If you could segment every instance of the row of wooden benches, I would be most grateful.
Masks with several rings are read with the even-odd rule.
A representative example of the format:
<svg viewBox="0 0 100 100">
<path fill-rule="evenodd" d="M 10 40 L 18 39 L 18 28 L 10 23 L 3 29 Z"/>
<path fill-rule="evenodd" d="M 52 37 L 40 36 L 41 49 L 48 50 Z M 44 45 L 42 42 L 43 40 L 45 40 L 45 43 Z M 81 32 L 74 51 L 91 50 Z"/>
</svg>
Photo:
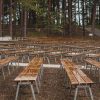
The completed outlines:
<svg viewBox="0 0 100 100">
<path fill-rule="evenodd" d="M 63 68 L 67 75 L 68 76 L 66 80 L 67 80 L 67 82 L 69 81 L 71 87 L 73 86 L 77 87 L 76 88 L 74 99 L 75 100 L 77 99 L 78 91 L 80 88 L 85 89 L 86 96 L 88 94 L 88 90 L 91 98 L 91 100 L 94 100 L 91 88 L 91 85 L 95 83 L 82 71 L 82 70 L 78 68 L 77 64 L 76 64 L 73 62 L 69 60 L 63 59 L 65 60 L 61 60 L 61 61 Z M 32 84 L 33 86 L 33 81 L 35 81 L 36 85 L 37 90 L 39 93 L 39 88 L 37 83 L 36 81 L 38 78 L 38 76 L 40 76 L 40 78 L 43 73 L 43 70 L 42 73 L 40 73 L 42 69 L 43 59 L 39 58 L 34 58 L 24 70 L 16 77 L 15 81 L 18 83 L 17 88 L 16 96 L 15 100 L 19 99 L 18 98 L 18 94 L 20 86 L 23 85 L 27 84 L 31 86 L 32 93 L 33 97 L 34 100 L 36 100 L 33 87 Z M 99 64 L 100 66 L 100 63 L 96 61 L 91 59 L 91 62 L 90 59 L 86 59 L 85 61 L 90 63 L 90 64 L 94 65 L 95 63 L 92 62 L 97 62 L 95 66 L 97 66 L 97 64 L 100 68 Z M 40 85 L 40 80 L 38 80 L 38 81 Z"/>
<path fill-rule="evenodd" d="M 87 77 L 88 76 L 84 73 L 78 68 L 77 69 L 77 65 L 74 63 L 70 61 L 64 60 L 62 60 L 62 65 L 64 66 L 65 70 L 66 71 L 71 83 L 71 85 L 77 85 L 75 97 L 76 99 L 77 90 L 82 84 L 82 88 L 84 84 L 86 88 L 89 83 L 89 85 L 95 83 Z M 36 80 L 35 76 L 37 76 L 40 70 L 40 67 L 43 62 L 42 59 L 38 58 L 34 58 L 29 64 L 28 67 L 25 68 L 21 74 L 20 72 L 20 75 L 14 80 L 16 81 L 20 81 L 20 82 L 24 81 L 28 80 L 26 81 L 32 80 L 33 82 L 35 78 Z M 9 65 L 9 62 L 10 63 L 15 61 L 18 60 L 18 57 L 7 57 L 9 58 L 1 59 L 0 62 L 0 69 L 3 69 L 4 65 Z M 92 59 L 86 59 L 86 61 L 85 59 L 86 65 L 87 67 L 87 63 L 91 65 L 91 68 L 95 66 L 99 71 L 100 67 L 100 62 L 98 62 Z M 3 72 L 3 76 L 5 80 L 5 78 L 4 71 Z M 9 75 L 10 73 L 9 66 L 8 67 Z M 90 91 L 90 95 L 91 93 L 91 91 L 89 86 L 88 87 Z M 92 99 L 92 94 L 91 97 Z M 37 90 L 39 90 L 38 88 Z"/>
<path fill-rule="evenodd" d="M 41 77 L 43 74 L 43 67 L 42 69 L 43 60 L 42 58 L 38 58 L 36 57 L 32 59 L 32 60 L 24 70 L 16 77 L 15 81 L 18 83 L 16 95 L 16 99 L 14 100 L 17 100 L 18 96 L 19 89 L 21 85 L 23 85 L 27 84 L 31 86 L 32 93 L 33 95 L 33 99 L 36 100 L 34 93 L 33 84 L 34 80 L 35 81 L 37 90 L 38 93 L 39 91 L 39 87 L 37 87 L 41 85 L 40 81 Z M 91 86 L 90 88 L 91 84 L 95 83 L 81 70 L 80 70 L 76 64 L 68 60 L 63 60 L 61 61 L 63 68 L 64 66 L 64 69 L 66 72 L 71 85 L 75 85 L 76 86 L 76 90 L 74 100 L 76 100 L 79 87 L 80 88 L 84 88 L 86 91 L 86 88 L 89 89 L 90 94 L 91 98 L 91 100 L 93 100 L 93 94 L 92 96 Z M 3 68 L 5 65 L 9 65 L 9 64 L 9 63 L 14 62 L 19 59 L 17 58 L 19 57 L 7 57 L 9 58 L 1 59 L 0 62 L 0 69 L 3 69 Z M 98 62 L 92 59 L 86 59 L 86 61 L 85 59 L 86 65 L 87 67 L 87 63 L 91 65 L 91 68 L 95 66 L 99 71 L 100 69 L 100 62 Z M 4 71 L 2 70 L 4 79 L 5 79 Z M 9 75 L 10 73 L 9 66 L 8 67 Z M 99 75 L 100 77 L 100 74 Z"/>
</svg>

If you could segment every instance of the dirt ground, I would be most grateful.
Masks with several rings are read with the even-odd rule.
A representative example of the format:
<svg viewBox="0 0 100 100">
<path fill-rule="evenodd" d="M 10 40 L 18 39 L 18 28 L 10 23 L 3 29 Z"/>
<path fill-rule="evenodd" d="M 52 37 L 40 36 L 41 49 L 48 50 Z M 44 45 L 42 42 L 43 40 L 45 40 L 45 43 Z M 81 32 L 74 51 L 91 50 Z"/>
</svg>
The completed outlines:
<svg viewBox="0 0 100 100">
<path fill-rule="evenodd" d="M 75 89 L 74 86 L 71 92 L 70 91 L 70 90 L 67 85 L 66 82 L 65 75 L 61 69 L 59 68 L 46 68 L 45 67 L 44 72 L 41 82 L 40 92 L 38 95 L 37 92 L 35 92 L 36 96 L 36 100 L 73 100 L 74 96 Z M 2 75 L 0 75 L 1 76 L 0 79 L 0 100 L 13 100 L 15 99 L 16 87 L 16 83 L 14 82 L 14 78 L 18 75 L 23 68 L 15 69 L 17 70 L 12 73 L 12 74 L 7 76 L 5 81 L 4 79 L 3 81 Z M 22 86 L 20 89 L 18 100 L 32 100 L 32 96 L 31 94 L 30 87 L 26 86 Z M 92 85 L 92 89 L 94 98 L 94 100 L 100 100 L 100 82 L 98 85 L 97 83 Z M 80 90 L 78 94 L 78 99 L 76 100 L 90 100 L 89 95 L 88 98 L 85 94 L 85 91 L 84 90 Z M 98 77 L 96 78 L 89 74 L 87 73 L 89 72 L 85 71 L 89 76 L 90 77 L 96 82 L 98 79 Z M 34 87 L 35 89 L 35 86 Z"/>
</svg>

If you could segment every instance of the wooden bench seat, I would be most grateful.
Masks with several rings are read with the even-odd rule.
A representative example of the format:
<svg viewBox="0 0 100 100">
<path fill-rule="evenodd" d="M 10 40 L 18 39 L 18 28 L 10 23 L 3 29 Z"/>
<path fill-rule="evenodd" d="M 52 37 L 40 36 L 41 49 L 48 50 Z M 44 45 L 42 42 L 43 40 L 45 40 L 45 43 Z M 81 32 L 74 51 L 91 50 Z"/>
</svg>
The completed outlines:
<svg viewBox="0 0 100 100">
<path fill-rule="evenodd" d="M 14 56 L 20 56 L 22 59 L 22 63 L 25 58 L 26 56 L 29 63 L 30 60 L 29 55 L 29 53 L 33 51 L 33 49 L 20 49 L 18 50 L 4 50 L 1 52 L 1 56 L 4 55 L 5 57 Z"/>
<path fill-rule="evenodd" d="M 100 62 L 97 61 L 89 58 L 84 60 L 86 61 L 85 62 L 94 66 L 98 68 L 100 68 Z"/>
<path fill-rule="evenodd" d="M 4 59 L 0 59 L 0 69 L 2 69 L 2 71 L 4 79 L 5 79 L 5 74 L 3 68 L 6 64 L 7 65 L 9 73 L 10 74 L 11 73 L 9 67 L 9 63 L 16 62 L 16 61 L 20 62 L 18 61 L 19 57 L 10 56 L 12 57 L 8 57 Z M 13 69 L 14 71 L 14 66 Z M 19 64 L 18 65 L 19 67 Z M 16 64 L 16 66 L 17 66 L 17 65 Z"/>
<path fill-rule="evenodd" d="M 17 58 L 19 57 L 10 56 L 12 57 L 8 57 L 4 59 L 0 59 L 0 66 L 4 65 L 10 62 L 12 62 L 19 59 Z"/>
<path fill-rule="evenodd" d="M 78 89 L 81 88 L 85 88 L 83 89 L 88 88 L 89 89 L 90 97 L 91 95 L 91 100 L 93 100 L 93 97 L 92 92 L 90 87 L 91 86 L 89 85 L 94 83 L 83 71 L 78 68 L 76 64 L 71 61 L 67 60 L 62 60 L 61 62 L 64 68 L 64 69 L 66 72 L 70 82 L 70 85 L 73 86 L 73 85 L 76 86 L 75 97 L 74 95 L 74 100 L 78 99 L 77 98 Z"/>
<path fill-rule="evenodd" d="M 90 58 L 86 58 L 88 59 L 85 59 L 85 65 L 87 70 L 88 66 L 89 65 L 90 65 L 89 68 L 90 68 L 90 72 L 92 72 L 92 68 L 94 68 L 93 72 L 94 70 L 94 76 L 98 75 L 99 79 L 99 84 L 100 82 L 100 62 L 97 61 Z M 98 71 L 98 74 L 95 73 Z"/>
<path fill-rule="evenodd" d="M 30 69 L 24 70 L 21 74 L 20 72 L 20 76 L 26 75 L 24 76 L 33 75 L 31 76 L 37 75 L 40 69 L 34 68 L 35 69 Z"/>
<path fill-rule="evenodd" d="M 34 76 L 30 75 L 28 76 L 27 74 L 27 78 L 25 75 L 21 75 L 21 76 L 16 78 L 15 81 L 18 82 L 19 82 L 20 79 L 21 82 L 24 81 L 22 82 L 31 81 L 33 82 L 33 80 L 36 80 L 37 79 L 36 75 Z"/>
<path fill-rule="evenodd" d="M 17 84 L 17 88 L 15 100 L 18 100 L 18 95 L 20 86 L 23 85 L 27 85 L 25 84 L 30 85 L 32 93 L 33 99 L 36 100 L 36 98 L 34 92 L 33 86 L 33 82 L 35 82 L 36 86 L 37 92 L 39 92 L 39 89 L 38 84 L 40 87 L 40 79 L 42 74 L 41 71 L 41 69 L 42 71 L 41 66 L 43 62 L 43 60 L 44 59 L 40 58 L 34 57 L 36 58 L 33 58 L 26 68 L 15 78 L 15 82 L 19 83 Z"/>
</svg>

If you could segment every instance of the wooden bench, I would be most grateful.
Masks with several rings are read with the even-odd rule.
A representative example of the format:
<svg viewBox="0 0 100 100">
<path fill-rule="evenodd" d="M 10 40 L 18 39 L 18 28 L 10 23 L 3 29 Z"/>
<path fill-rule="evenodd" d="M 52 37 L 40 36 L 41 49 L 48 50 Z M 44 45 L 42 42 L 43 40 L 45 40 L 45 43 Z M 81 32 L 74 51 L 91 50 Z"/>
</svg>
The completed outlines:
<svg viewBox="0 0 100 100">
<path fill-rule="evenodd" d="M 1 56 L 2 54 L 6 57 L 11 56 L 20 56 L 22 59 L 22 63 L 26 57 L 27 54 L 27 58 L 28 62 L 30 61 L 29 54 L 29 53 L 33 51 L 34 50 L 29 48 L 27 49 L 28 48 L 24 49 L 14 50 L 10 51 L 12 50 L 8 50 L 2 51 L 2 52 Z"/>
<path fill-rule="evenodd" d="M 5 74 L 3 69 L 6 64 L 8 67 L 9 74 L 10 74 L 10 70 L 9 65 L 10 63 L 13 64 L 11 63 L 17 61 L 19 57 L 10 56 L 12 57 L 8 57 L 4 59 L 0 59 L 0 69 L 2 69 L 2 71 L 4 79 L 5 79 Z M 13 69 L 14 71 L 14 66 Z M 18 62 L 19 62 L 19 61 L 18 60 Z M 18 65 L 19 67 L 19 64 Z M 16 64 L 16 66 L 17 66 L 17 65 Z"/>
<path fill-rule="evenodd" d="M 85 59 L 85 65 L 87 69 L 89 64 L 90 66 L 89 65 L 90 69 L 90 73 L 91 72 L 93 67 L 94 68 L 97 70 L 94 70 L 94 72 L 98 70 L 99 81 L 100 83 L 100 62 L 97 61 L 90 58 L 86 58 L 88 59 Z"/>
<path fill-rule="evenodd" d="M 94 59 L 98 61 L 100 61 L 100 53 L 90 53 L 86 54 L 86 57 L 89 58 Z M 95 50 L 95 52 L 96 52 L 96 51 Z"/>
<path fill-rule="evenodd" d="M 77 96 L 79 88 L 81 88 L 85 89 L 86 95 L 87 93 L 87 89 L 88 89 L 90 94 L 91 100 L 93 100 L 93 97 L 90 85 L 94 83 L 83 71 L 78 68 L 76 64 L 68 60 L 62 60 L 61 62 L 64 68 L 64 69 L 68 76 L 69 82 L 70 80 L 70 85 L 73 86 L 73 84 L 76 88 L 74 98 L 74 100 L 78 99 L 77 98 Z"/>
<path fill-rule="evenodd" d="M 26 68 L 15 78 L 15 82 L 17 82 L 17 88 L 15 100 L 18 100 L 18 95 L 20 86 L 23 85 L 29 85 L 31 88 L 33 99 L 36 100 L 35 94 L 34 93 L 33 82 L 35 82 L 37 91 L 39 94 L 39 86 L 41 85 L 40 81 L 43 73 L 42 68 L 43 59 L 42 58 L 38 58 L 37 57 L 33 58 Z"/>
<path fill-rule="evenodd" d="M 84 60 L 86 61 L 85 62 L 96 67 L 100 69 L 100 62 L 97 61 L 89 58 Z"/>
</svg>

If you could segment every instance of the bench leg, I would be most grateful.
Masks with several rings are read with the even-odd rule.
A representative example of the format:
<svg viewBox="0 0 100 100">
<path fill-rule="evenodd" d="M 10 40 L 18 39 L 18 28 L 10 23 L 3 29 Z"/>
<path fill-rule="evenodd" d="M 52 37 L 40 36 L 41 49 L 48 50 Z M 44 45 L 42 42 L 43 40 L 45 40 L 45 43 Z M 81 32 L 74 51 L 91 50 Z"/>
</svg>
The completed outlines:
<svg viewBox="0 0 100 100">
<path fill-rule="evenodd" d="M 39 89 L 38 84 L 36 79 L 35 82 L 35 83 L 38 94 L 39 93 Z"/>
<path fill-rule="evenodd" d="M 5 81 L 5 74 L 3 69 L 2 67 L 2 71 L 4 79 Z"/>
<path fill-rule="evenodd" d="M 22 56 L 22 64 L 24 61 L 24 56 Z"/>
<path fill-rule="evenodd" d="M 85 89 L 86 96 L 88 97 L 87 87 L 83 88 Z"/>
<path fill-rule="evenodd" d="M 90 65 L 89 75 L 90 73 L 91 75 L 92 71 L 93 65 Z"/>
<path fill-rule="evenodd" d="M 19 58 L 16 63 L 18 63 L 17 67 L 19 67 Z"/>
<path fill-rule="evenodd" d="M 14 69 L 15 71 L 13 64 L 12 63 L 14 62 L 11 62 L 11 64 L 14 72 Z"/>
<path fill-rule="evenodd" d="M 18 100 L 18 96 L 20 85 L 30 85 L 30 86 L 32 93 L 33 100 L 37 100 L 36 99 L 33 87 L 32 83 L 28 82 L 24 83 L 18 83 L 17 88 L 15 100 Z"/>
<path fill-rule="evenodd" d="M 48 64 L 50 64 L 50 61 L 48 57 L 46 57 L 47 59 Z"/>
<path fill-rule="evenodd" d="M 37 79 L 39 87 L 41 86 L 40 77 L 38 74 Z"/>
<path fill-rule="evenodd" d="M 43 55 L 43 59 L 44 63 L 46 59 L 45 56 L 46 55 Z"/>
<path fill-rule="evenodd" d="M 8 65 L 8 70 L 10 76 L 10 72 L 9 63 Z"/>
<path fill-rule="evenodd" d="M 31 91 L 32 91 L 33 100 L 37 100 L 36 99 L 34 92 L 33 86 L 30 82 Z"/>
<path fill-rule="evenodd" d="M 92 91 L 90 87 L 88 87 L 89 89 L 90 96 L 91 100 L 94 100 L 93 97 Z"/>
<path fill-rule="evenodd" d="M 75 91 L 75 93 L 74 100 L 78 99 L 77 98 L 78 90 L 78 86 Z"/>
<path fill-rule="evenodd" d="M 30 62 L 30 59 L 28 54 L 28 62 Z"/>
<path fill-rule="evenodd" d="M 18 67 L 17 62 L 15 60 L 15 66 L 17 70 Z"/>
<path fill-rule="evenodd" d="M 16 94 L 15 100 L 18 100 L 18 94 L 19 92 L 20 84 L 18 84 Z"/>
<path fill-rule="evenodd" d="M 55 59 L 55 64 L 57 61 L 56 56 L 54 59 Z"/>
<path fill-rule="evenodd" d="M 72 85 L 70 85 L 69 91 L 70 95 L 72 91 Z M 69 83 L 67 83 L 68 85 L 69 87 Z"/>
<path fill-rule="evenodd" d="M 87 92 L 86 88 L 87 89 L 89 89 L 89 92 L 91 100 L 94 100 L 93 97 L 92 91 L 90 87 L 91 86 L 77 86 L 75 91 L 74 100 L 77 100 L 78 89 L 80 88 L 84 88 L 85 89 L 86 97 L 88 95 Z"/>
<path fill-rule="evenodd" d="M 60 56 L 61 60 L 63 59 L 63 55 L 61 53 L 61 58 Z"/>
<path fill-rule="evenodd" d="M 43 77 L 44 69 L 42 64 L 40 71 L 40 77 Z"/>
</svg>

